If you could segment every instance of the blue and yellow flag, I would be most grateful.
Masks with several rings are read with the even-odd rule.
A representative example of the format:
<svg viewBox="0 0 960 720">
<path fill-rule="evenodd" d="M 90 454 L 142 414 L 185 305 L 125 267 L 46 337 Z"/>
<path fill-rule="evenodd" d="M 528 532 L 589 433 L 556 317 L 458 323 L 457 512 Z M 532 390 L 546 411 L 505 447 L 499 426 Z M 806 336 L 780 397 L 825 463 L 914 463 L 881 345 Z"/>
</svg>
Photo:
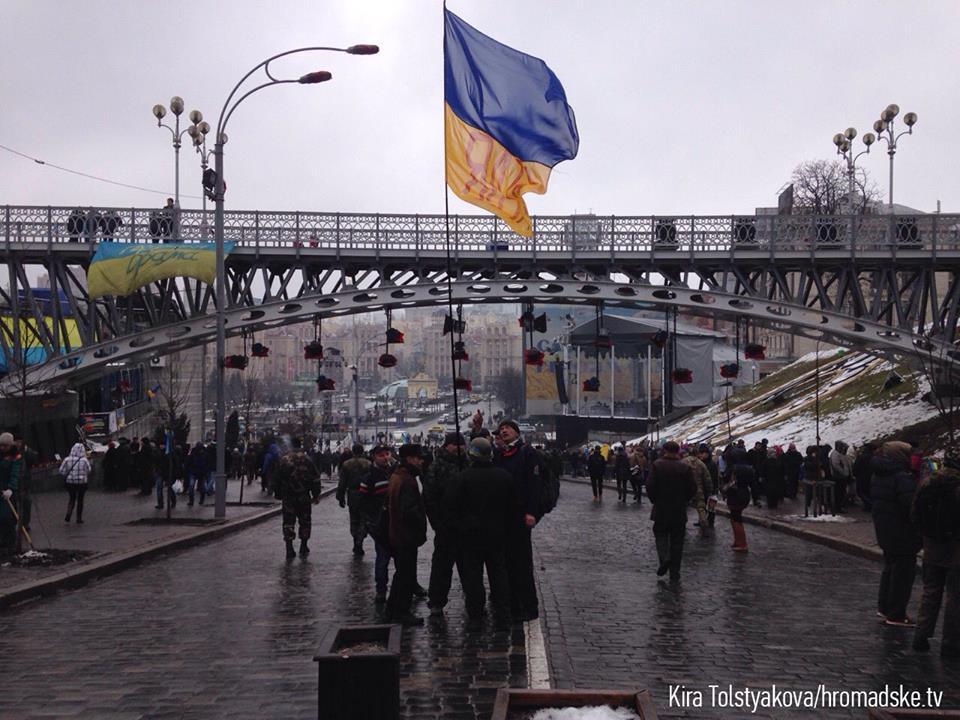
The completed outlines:
<svg viewBox="0 0 960 720">
<path fill-rule="evenodd" d="M 493 40 L 445 9 L 445 113 L 446 181 L 456 195 L 499 216 L 518 234 L 529 237 L 533 234 L 532 223 L 522 196 L 526 191 L 543 194 L 546 190 L 551 168 L 559 162 L 576 157 L 579 141 L 574 114 L 559 80 L 544 62 Z"/>
<path fill-rule="evenodd" d="M 139 288 L 160 279 L 182 276 L 195 278 L 212 285 L 216 275 L 216 246 L 215 242 L 150 244 L 119 243 L 106 241 L 99 243 L 87 273 L 88 291 L 91 299 L 107 295 L 126 296 Z M 234 248 L 235 242 L 224 242 L 224 253 L 228 254 Z"/>
</svg>

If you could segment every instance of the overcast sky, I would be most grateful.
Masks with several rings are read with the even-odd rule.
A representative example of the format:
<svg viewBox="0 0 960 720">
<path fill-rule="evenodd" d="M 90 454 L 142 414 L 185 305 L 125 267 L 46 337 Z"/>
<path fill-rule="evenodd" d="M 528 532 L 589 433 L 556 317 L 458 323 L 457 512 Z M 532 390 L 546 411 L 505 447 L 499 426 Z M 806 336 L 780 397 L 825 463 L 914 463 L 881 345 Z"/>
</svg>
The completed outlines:
<svg viewBox="0 0 960 720">
<path fill-rule="evenodd" d="M 954 0 L 901 2 L 856 0 L 655 2 L 651 0 L 450 0 L 448 8 L 501 42 L 544 59 L 558 76 L 576 113 L 581 141 L 579 157 L 556 167 L 546 196 L 526 196 L 533 214 L 597 213 L 618 215 L 751 212 L 757 206 L 772 205 L 794 166 L 805 159 L 833 157 L 832 135 L 852 124 L 863 134 L 891 101 L 920 115 L 914 135 L 903 138 L 896 159 L 895 202 L 927 210 L 960 211 L 960 175 L 957 171 L 957 133 L 960 110 L 957 75 L 960 4 Z M 380 44 L 382 53 L 372 58 L 323 53 L 296 56 L 275 68 L 293 78 L 313 69 L 330 69 L 335 79 L 323 85 L 271 87 L 246 100 L 230 122 L 225 158 L 228 209 L 435 213 L 443 211 L 442 6 L 440 0 L 208 0 L 204 2 L 121 0 L 0 0 L 4 31 L 0 51 L 0 144 L 68 168 L 172 194 L 174 161 L 169 132 L 157 128 L 150 107 L 177 94 L 214 124 L 229 89 L 247 70 L 271 54 L 306 45 Z M 0 204 L 159 206 L 165 197 L 76 177 L 0 150 Z M 182 206 L 199 208 L 199 161 L 187 144 L 180 153 Z M 878 146 L 858 162 L 872 173 L 886 198 L 888 157 Z M 452 211 L 480 213 L 451 194 Z"/>
</svg>

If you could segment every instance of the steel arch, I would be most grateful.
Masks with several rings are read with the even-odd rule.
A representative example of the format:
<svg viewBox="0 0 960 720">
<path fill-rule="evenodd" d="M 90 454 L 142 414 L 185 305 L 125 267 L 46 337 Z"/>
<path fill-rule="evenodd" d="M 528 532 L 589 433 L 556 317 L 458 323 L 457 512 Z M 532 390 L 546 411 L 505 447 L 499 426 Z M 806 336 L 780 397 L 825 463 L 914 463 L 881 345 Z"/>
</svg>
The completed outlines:
<svg viewBox="0 0 960 720">
<path fill-rule="evenodd" d="M 760 325 L 782 330 L 790 327 L 797 334 L 826 340 L 878 354 L 913 356 L 929 339 L 876 322 L 803 306 L 726 293 L 680 287 L 640 285 L 603 280 L 556 279 L 544 280 L 493 279 L 456 281 L 451 284 L 454 304 L 500 303 L 577 304 L 654 309 L 681 308 L 696 315 L 747 318 Z M 318 316 L 325 318 L 390 309 L 446 306 L 448 285 L 443 281 L 410 285 L 387 285 L 369 289 L 349 288 L 333 294 L 302 295 L 293 300 L 279 300 L 252 307 L 233 307 L 227 313 L 227 336 L 237 336 L 243 332 L 303 322 Z M 216 335 L 216 317 L 212 313 L 90 346 L 30 370 L 31 383 L 73 383 L 100 375 L 109 364 L 168 354 L 209 342 Z M 932 352 L 960 360 L 960 352 L 949 345 L 934 342 Z"/>
</svg>

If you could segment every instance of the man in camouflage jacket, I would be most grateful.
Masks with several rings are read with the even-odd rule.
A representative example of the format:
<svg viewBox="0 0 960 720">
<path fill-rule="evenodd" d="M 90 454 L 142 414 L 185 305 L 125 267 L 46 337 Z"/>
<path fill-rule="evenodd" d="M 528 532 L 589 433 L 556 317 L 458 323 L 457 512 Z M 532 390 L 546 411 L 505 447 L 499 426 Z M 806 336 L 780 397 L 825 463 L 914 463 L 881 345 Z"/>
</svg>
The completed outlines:
<svg viewBox="0 0 960 720">
<path fill-rule="evenodd" d="M 314 505 L 319 502 L 320 492 L 320 484 L 316 467 L 303 450 L 301 438 L 291 439 L 292 451 L 280 459 L 273 475 L 275 497 L 282 500 L 282 530 L 286 548 L 286 555 L 289 560 L 296 556 L 293 546 L 293 541 L 296 535 L 296 526 L 299 521 L 300 555 L 305 556 L 310 552 L 307 543 L 311 533 L 311 501 Z"/>
</svg>

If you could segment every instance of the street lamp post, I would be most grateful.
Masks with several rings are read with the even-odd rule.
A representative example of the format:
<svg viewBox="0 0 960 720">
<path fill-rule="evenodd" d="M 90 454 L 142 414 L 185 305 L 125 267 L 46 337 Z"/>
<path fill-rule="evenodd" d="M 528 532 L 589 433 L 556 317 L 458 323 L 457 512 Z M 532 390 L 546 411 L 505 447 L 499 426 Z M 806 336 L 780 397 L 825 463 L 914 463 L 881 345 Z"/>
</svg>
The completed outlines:
<svg viewBox="0 0 960 720">
<path fill-rule="evenodd" d="M 197 110 L 191 111 L 189 116 L 193 125 L 180 131 L 180 117 L 184 110 L 184 100 L 178 96 L 173 96 L 170 101 L 170 110 L 175 118 L 173 126 L 161 122 L 168 111 L 161 103 L 153 106 L 152 113 L 157 120 L 157 126 L 166 128 L 171 132 L 175 157 L 175 198 L 174 203 L 175 215 L 174 222 L 176 234 L 179 235 L 179 213 L 180 209 L 179 188 L 179 154 L 183 136 L 193 127 L 202 120 L 202 114 Z"/>
<path fill-rule="evenodd" d="M 222 108 L 216 127 L 214 154 L 215 181 L 214 188 L 215 215 L 214 232 L 216 247 L 216 321 L 217 383 L 215 502 L 215 518 L 225 517 L 226 497 L 225 452 L 225 403 L 224 370 L 226 327 L 226 311 L 224 237 L 224 196 L 223 147 L 226 141 L 226 127 L 234 111 L 247 97 L 264 88 L 281 84 L 314 84 L 330 80 L 333 76 L 327 71 L 312 72 L 295 79 L 278 79 L 271 74 L 270 63 L 279 58 L 294 54 L 311 51 L 324 51 L 343 52 L 355 55 L 375 55 L 380 49 L 374 45 L 355 45 L 347 48 L 325 47 L 304 47 L 277 54 L 257 64 L 240 79 L 230 92 Z M 234 101 L 235 96 L 243 83 L 262 67 L 268 80 L 247 91 Z"/>
<path fill-rule="evenodd" d="M 848 200 L 851 214 L 854 214 L 856 190 L 855 167 L 856 162 L 861 156 L 870 152 L 870 148 L 876 139 L 873 133 L 866 133 L 862 139 L 866 149 L 855 155 L 851 145 L 857 134 L 857 130 L 851 126 L 842 133 L 838 133 L 833 136 L 833 142 L 837 149 L 837 154 L 841 155 L 845 161 L 848 183 Z"/>
<path fill-rule="evenodd" d="M 896 134 L 894 127 L 895 118 L 901 110 L 897 104 L 890 104 L 883 110 L 879 119 L 875 121 L 873 127 L 877 134 L 879 140 L 883 140 L 887 146 L 887 153 L 889 157 L 889 190 L 888 195 L 889 211 L 893 212 L 894 162 L 894 158 L 897 148 L 898 141 L 904 134 L 912 134 L 914 126 L 919 118 L 915 112 L 909 112 L 904 115 L 903 120 L 908 129 Z"/>
</svg>

